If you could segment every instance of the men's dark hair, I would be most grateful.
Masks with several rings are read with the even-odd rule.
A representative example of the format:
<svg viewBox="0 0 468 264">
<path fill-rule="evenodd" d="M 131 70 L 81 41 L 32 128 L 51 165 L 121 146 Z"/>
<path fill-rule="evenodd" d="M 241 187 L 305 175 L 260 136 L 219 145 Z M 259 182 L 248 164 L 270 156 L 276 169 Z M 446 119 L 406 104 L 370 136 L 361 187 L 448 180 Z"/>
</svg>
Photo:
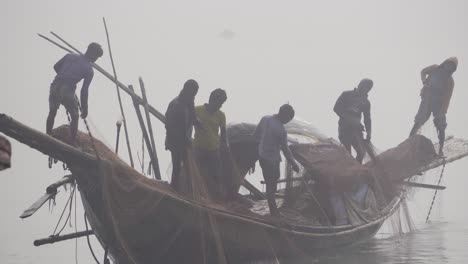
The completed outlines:
<svg viewBox="0 0 468 264">
<path fill-rule="evenodd" d="M 96 43 L 97 42 L 93 42 L 89 44 L 87 50 L 85 54 L 89 56 L 90 57 L 94 58 L 98 58 L 102 56 L 103 54 L 103 50 L 100 44 Z"/>
<path fill-rule="evenodd" d="M 289 119 L 293 119 L 295 115 L 295 111 L 291 105 L 289 104 L 285 104 L 281 106 L 279 110 L 279 115 Z"/>
<path fill-rule="evenodd" d="M 213 90 L 210 95 L 209 100 L 209 102 L 214 102 L 215 100 L 224 103 L 227 99 L 227 95 L 226 91 L 220 88 L 216 88 L 218 89 Z"/>
<path fill-rule="evenodd" d="M 181 94 L 184 94 L 188 92 L 189 91 L 193 91 L 198 92 L 199 87 L 198 83 L 194 80 L 192 79 L 188 79 L 184 84 L 183 88 L 181 92 Z"/>
<path fill-rule="evenodd" d="M 358 89 L 367 88 L 369 91 L 373 86 L 373 81 L 371 79 L 365 78 L 361 80 L 358 86 Z"/>
</svg>

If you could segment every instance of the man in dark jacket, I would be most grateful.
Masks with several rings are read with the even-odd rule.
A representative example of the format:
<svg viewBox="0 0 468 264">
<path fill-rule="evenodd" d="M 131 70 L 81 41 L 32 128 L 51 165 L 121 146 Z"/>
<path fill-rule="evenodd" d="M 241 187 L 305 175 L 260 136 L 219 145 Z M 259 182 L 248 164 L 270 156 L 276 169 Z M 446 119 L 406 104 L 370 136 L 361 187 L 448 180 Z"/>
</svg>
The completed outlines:
<svg viewBox="0 0 468 264">
<path fill-rule="evenodd" d="M 49 102 L 49 112 L 46 125 L 46 133 L 51 134 L 53 128 L 54 122 L 59 106 L 63 105 L 69 114 L 71 119 L 70 124 L 70 131 L 71 135 L 70 142 L 74 146 L 78 128 L 79 110 L 79 105 L 75 93 L 77 83 L 83 80 L 80 99 L 81 103 L 81 114 L 82 118 L 86 118 L 88 114 L 88 90 L 94 74 L 92 64 L 94 62 L 103 55 L 103 51 L 101 47 L 98 43 L 90 43 L 84 55 L 72 53 L 67 54 L 54 65 L 56 76 L 50 87 Z"/>
<path fill-rule="evenodd" d="M 459 62 L 455 56 L 446 60 L 441 65 L 432 65 L 425 68 L 421 71 L 421 79 L 424 85 L 420 93 L 421 101 L 418 111 L 415 118 L 414 124 L 410 132 L 410 136 L 416 134 L 421 127 L 430 117 L 432 112 L 434 118 L 433 121 L 438 134 L 439 144 L 439 156 L 443 156 L 443 149 L 445 138 L 445 130 L 447 126 L 446 115 L 454 87 L 454 81 L 452 75 L 456 70 Z"/>
<path fill-rule="evenodd" d="M 169 103 L 165 116 L 166 120 L 165 126 L 166 130 L 166 139 L 165 143 L 166 149 L 170 151 L 171 153 L 173 168 L 172 173 L 171 186 L 177 191 L 179 187 L 179 177 L 183 161 L 185 160 L 188 148 L 192 145 L 191 140 L 193 126 L 196 120 L 194 104 L 194 100 L 199 88 L 198 84 L 195 80 L 191 79 L 186 81 L 182 90 L 178 96 Z"/>
<path fill-rule="evenodd" d="M 357 153 L 356 158 L 361 164 L 366 152 L 363 143 L 364 140 L 363 135 L 364 127 L 366 132 L 366 141 L 370 141 L 372 128 L 370 111 L 371 105 L 368 99 L 368 94 L 373 86 L 373 81 L 369 79 L 362 79 L 357 88 L 342 93 L 336 102 L 334 107 L 334 111 L 339 117 L 339 140 L 351 154 L 351 147 L 353 147 Z M 361 116 L 364 115 L 364 126 L 361 123 Z"/>
</svg>

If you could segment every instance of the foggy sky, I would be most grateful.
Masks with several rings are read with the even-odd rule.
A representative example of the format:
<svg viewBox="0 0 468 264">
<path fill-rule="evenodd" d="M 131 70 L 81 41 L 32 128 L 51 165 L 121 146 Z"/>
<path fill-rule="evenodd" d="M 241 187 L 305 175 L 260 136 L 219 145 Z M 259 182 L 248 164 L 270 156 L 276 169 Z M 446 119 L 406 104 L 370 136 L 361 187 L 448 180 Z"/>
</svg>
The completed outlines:
<svg viewBox="0 0 468 264">
<path fill-rule="evenodd" d="M 468 97 L 468 74 L 465 65 L 468 61 L 468 2 L 463 0 L 421 1 L 394 0 L 324 1 L 221 0 L 187 1 L 69 1 L 47 0 L 37 1 L 7 0 L 0 3 L 0 26 L 2 34 L 0 68 L 3 82 L 0 99 L 0 113 L 5 113 L 29 126 L 44 131 L 48 107 L 49 85 L 54 76 L 52 65 L 66 53 L 38 37 L 36 33 L 47 34 L 51 29 L 84 51 L 88 43 L 94 41 L 102 44 L 106 54 L 96 62 L 111 72 L 102 18 L 107 19 L 119 80 L 138 88 L 138 77 L 142 76 L 145 82 L 150 103 L 163 113 L 170 100 L 176 96 L 187 79 L 195 78 L 201 86 L 195 103 L 204 104 L 213 88 L 224 88 L 229 95 L 223 109 L 229 122 L 257 122 L 263 115 L 275 113 L 281 104 L 288 102 L 295 107 L 297 116 L 312 123 L 327 135 L 337 138 L 337 118 L 332 110 L 334 102 L 342 91 L 354 88 L 362 77 L 374 79 L 374 88 L 370 93 L 373 121 L 373 143 L 381 149 L 393 147 L 407 137 L 419 103 L 420 71 L 423 67 L 440 62 L 451 56 L 458 56 L 460 66 L 454 75 L 455 88 L 448 114 L 447 134 L 467 138 L 468 120 L 466 101 Z M 45 192 L 45 187 L 65 174 L 58 165 L 52 170 L 47 169 L 47 157 L 11 139 L 13 148 L 12 168 L 0 174 L 0 238 L 0 263 L 24 263 L 34 259 L 38 263 L 69 263 L 74 256 L 74 241 L 35 248 L 31 240 L 50 236 L 67 196 L 62 190 L 57 197 L 57 206 L 50 216 L 46 206 L 31 218 L 21 222 L 18 215 Z M 97 72 L 90 88 L 89 115 L 94 134 L 113 148 L 115 138 L 115 122 L 120 117 L 114 85 Z M 443 199 L 443 216 L 446 221 L 468 219 L 468 214 L 456 205 L 466 204 L 465 188 L 468 184 L 466 172 L 468 159 L 447 166 L 444 184 L 448 186 Z M 134 154 L 141 146 L 141 137 L 130 98 L 122 92 Z M 163 178 L 171 160 L 164 148 L 164 128 L 159 122 L 153 119 Z M 432 192 L 421 191 L 421 198 L 415 198 L 416 215 L 426 213 Z M 84 240 L 80 240 L 79 257 L 85 263 L 92 261 Z M 423 130 L 424 134 L 436 140 L 431 118 Z M 55 126 L 67 122 L 62 107 Z M 84 230 L 82 212 L 78 216 L 78 230 Z M 127 159 L 123 138 L 119 153 Z M 436 181 L 437 170 L 431 177 Z M 94 241 L 95 248 L 101 247 Z"/>
</svg>

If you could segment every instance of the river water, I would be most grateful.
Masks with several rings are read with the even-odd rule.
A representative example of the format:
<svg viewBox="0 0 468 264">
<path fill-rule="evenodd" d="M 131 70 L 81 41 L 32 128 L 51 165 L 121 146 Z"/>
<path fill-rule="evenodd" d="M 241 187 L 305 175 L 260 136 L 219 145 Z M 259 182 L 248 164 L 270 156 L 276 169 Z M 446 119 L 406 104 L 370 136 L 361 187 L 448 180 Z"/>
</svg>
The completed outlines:
<svg viewBox="0 0 468 264">
<path fill-rule="evenodd" d="M 322 252 L 318 256 L 283 260 L 270 260 L 255 262 L 255 264 L 271 264 L 275 263 L 288 264 L 378 264 L 390 263 L 388 264 L 407 263 L 432 263 L 436 264 L 447 263 L 468 263 L 468 228 L 465 222 L 432 222 L 422 226 L 416 231 L 407 234 L 397 235 L 387 238 L 374 238 L 364 243 L 353 246 L 340 249 L 335 249 Z"/>
</svg>

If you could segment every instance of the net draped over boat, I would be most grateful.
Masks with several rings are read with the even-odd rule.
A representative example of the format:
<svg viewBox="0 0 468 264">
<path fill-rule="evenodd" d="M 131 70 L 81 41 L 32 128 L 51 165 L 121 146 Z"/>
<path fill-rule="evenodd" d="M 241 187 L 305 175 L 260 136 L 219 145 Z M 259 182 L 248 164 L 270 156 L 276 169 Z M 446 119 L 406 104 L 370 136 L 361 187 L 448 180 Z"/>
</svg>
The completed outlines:
<svg viewBox="0 0 468 264">
<path fill-rule="evenodd" d="M 255 214 L 245 207 L 214 202 L 208 194 L 204 177 L 200 175 L 194 158 L 190 152 L 182 170 L 182 177 L 188 179 L 184 195 L 174 192 L 168 184 L 145 177 L 130 167 L 116 156 L 109 148 L 96 139 L 94 143 L 101 160 L 96 168 L 85 168 L 69 164 L 70 169 L 77 179 L 86 211 L 91 224 L 103 244 L 110 245 L 109 252 L 122 263 L 224 263 L 231 259 L 248 254 L 249 249 L 258 248 L 261 255 L 280 256 L 295 250 L 301 252 L 296 246 L 299 242 L 290 238 L 285 231 L 304 227 L 284 226 L 280 228 L 276 227 L 269 217 Z M 318 183 L 325 185 L 342 197 L 351 226 L 369 222 L 376 218 L 383 209 L 373 196 L 377 188 L 361 188 L 366 180 L 373 177 L 389 177 L 387 173 L 375 173 L 377 166 L 369 164 L 359 165 L 341 146 L 297 145 L 292 147 L 295 156 L 305 169 L 303 176 L 316 177 Z M 395 148 L 379 155 L 379 166 L 392 171 L 395 165 L 401 167 L 397 174 L 396 180 L 411 176 L 416 167 L 433 158 L 431 152 L 426 152 L 429 142 L 418 136 L 409 139 Z M 296 193 L 293 200 L 288 201 L 290 208 L 284 208 L 312 219 L 325 215 L 327 219 L 336 212 L 326 206 L 329 193 L 324 194 L 304 181 L 304 183 L 294 187 Z M 232 142 L 232 156 L 229 160 L 238 163 L 224 168 L 231 171 L 230 177 L 235 178 L 229 186 L 238 186 L 244 175 L 254 167 L 257 158 L 255 142 L 248 137 Z M 85 151 L 93 154 L 93 147 L 91 141 L 87 135 L 79 133 L 78 137 L 79 147 Z M 57 138 L 68 138 L 68 128 L 62 127 L 53 131 Z M 315 222 L 318 225 L 330 225 L 330 218 L 325 222 L 321 219 Z M 252 131 L 252 126 L 246 125 L 243 132 Z M 332 243 L 326 238 L 322 238 L 321 243 Z"/>
</svg>

